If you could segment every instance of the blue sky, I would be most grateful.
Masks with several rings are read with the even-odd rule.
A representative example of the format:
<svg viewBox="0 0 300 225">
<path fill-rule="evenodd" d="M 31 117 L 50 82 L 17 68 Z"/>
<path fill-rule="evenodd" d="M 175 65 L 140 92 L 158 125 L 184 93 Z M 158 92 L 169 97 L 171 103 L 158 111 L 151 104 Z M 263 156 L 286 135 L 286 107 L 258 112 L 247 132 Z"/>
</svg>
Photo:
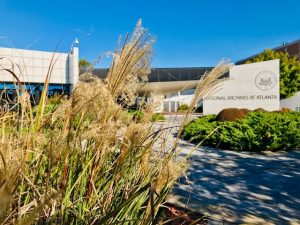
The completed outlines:
<svg viewBox="0 0 300 225">
<path fill-rule="evenodd" d="M 131 0 L 108 0 L 104 1 L 98 0 L 82 1 L 60 0 L 0 0 L 0 47 L 12 45 L 17 48 L 25 48 L 50 51 L 54 50 L 58 42 L 63 39 L 58 51 L 68 51 L 75 37 L 80 37 L 80 56 L 92 61 L 101 53 L 113 50 L 120 34 L 125 34 L 133 29 L 138 19 L 142 18 L 144 27 L 148 28 L 152 35 L 158 37 L 154 46 L 154 67 L 214 66 L 221 58 L 230 58 L 233 62 L 259 52 L 266 48 L 276 47 L 284 41 L 289 42 L 300 38 L 300 0 L 179 0 L 168 1 L 164 0 L 141 1 Z M 97 67 L 104 67 L 108 65 L 108 60 L 103 60 Z"/>
</svg>

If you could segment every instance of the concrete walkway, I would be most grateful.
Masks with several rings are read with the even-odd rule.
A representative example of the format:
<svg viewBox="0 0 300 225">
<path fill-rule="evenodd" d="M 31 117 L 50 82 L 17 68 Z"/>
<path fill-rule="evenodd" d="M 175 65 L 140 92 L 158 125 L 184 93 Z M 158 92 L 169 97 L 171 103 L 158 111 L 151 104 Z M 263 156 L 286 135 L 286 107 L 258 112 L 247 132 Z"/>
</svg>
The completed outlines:
<svg viewBox="0 0 300 225">
<path fill-rule="evenodd" d="M 198 148 L 193 153 L 190 159 L 190 166 L 187 172 L 187 178 L 182 178 L 175 186 L 173 190 L 174 195 L 168 200 L 188 207 L 196 211 L 204 213 L 217 220 L 226 221 L 224 224 L 300 224 L 300 152 L 294 151 L 286 153 L 277 153 L 255 154 L 247 152 L 241 153 L 230 151 L 219 150 Z M 184 141 L 180 141 L 181 154 L 182 158 L 195 148 L 195 146 Z M 173 135 L 177 132 L 174 128 L 168 137 L 170 143 L 174 141 Z M 223 222 L 217 223 L 212 220 L 210 224 L 223 224 Z M 170 127 L 170 122 L 165 124 Z M 181 121 L 178 117 L 175 121 Z"/>
</svg>

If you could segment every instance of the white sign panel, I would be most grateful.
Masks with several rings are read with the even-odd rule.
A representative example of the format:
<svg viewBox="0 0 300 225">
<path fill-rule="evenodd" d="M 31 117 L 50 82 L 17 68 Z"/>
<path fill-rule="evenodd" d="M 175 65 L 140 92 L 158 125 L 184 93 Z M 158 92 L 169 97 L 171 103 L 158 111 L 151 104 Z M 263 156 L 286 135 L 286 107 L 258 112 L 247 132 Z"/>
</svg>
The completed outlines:
<svg viewBox="0 0 300 225">
<path fill-rule="evenodd" d="M 280 109 L 279 78 L 279 60 L 272 60 L 249 64 L 235 66 L 230 69 L 230 79 L 223 84 L 221 90 L 210 96 L 205 96 L 203 103 L 203 115 L 213 114 L 217 114 L 222 110 L 226 108 L 246 108 L 252 110 L 259 108 L 262 108 L 269 111 L 278 110 Z"/>
</svg>

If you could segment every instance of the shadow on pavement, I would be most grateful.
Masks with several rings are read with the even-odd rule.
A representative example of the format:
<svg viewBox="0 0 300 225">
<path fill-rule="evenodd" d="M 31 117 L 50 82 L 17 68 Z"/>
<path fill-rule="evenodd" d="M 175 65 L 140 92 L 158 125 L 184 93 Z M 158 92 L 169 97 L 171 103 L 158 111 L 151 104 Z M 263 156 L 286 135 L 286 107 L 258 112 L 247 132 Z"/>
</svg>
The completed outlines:
<svg viewBox="0 0 300 225">
<path fill-rule="evenodd" d="M 173 190 L 174 195 L 172 199 L 183 204 L 194 210 L 206 213 L 214 218 L 239 223 L 284 224 L 300 223 L 300 152 L 295 151 L 286 153 L 271 153 L 268 155 L 248 153 L 239 153 L 230 151 L 207 149 L 198 149 L 192 155 L 190 159 L 190 166 L 187 172 L 188 181 L 186 178 L 181 178 L 175 186 Z M 189 144 L 181 143 L 183 151 L 180 156 L 185 156 L 193 147 Z"/>
</svg>

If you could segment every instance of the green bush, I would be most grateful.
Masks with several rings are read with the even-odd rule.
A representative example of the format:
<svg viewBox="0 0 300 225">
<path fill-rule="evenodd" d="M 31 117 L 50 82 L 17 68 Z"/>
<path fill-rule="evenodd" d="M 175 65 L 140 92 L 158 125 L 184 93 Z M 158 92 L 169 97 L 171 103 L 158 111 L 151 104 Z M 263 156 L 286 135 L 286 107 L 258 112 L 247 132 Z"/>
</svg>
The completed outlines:
<svg viewBox="0 0 300 225">
<path fill-rule="evenodd" d="M 274 151 L 283 150 L 290 150 L 300 148 L 300 113 L 292 112 L 279 113 L 265 112 L 249 112 L 246 118 L 235 121 L 225 121 L 223 122 L 217 121 L 215 116 L 205 116 L 190 122 L 185 128 L 182 136 L 184 139 L 199 143 L 204 140 L 203 145 L 225 149 L 237 150 L 260 151 L 270 150 Z M 218 129 L 212 135 L 208 136 L 214 129 Z"/>
<path fill-rule="evenodd" d="M 197 141 L 201 141 L 202 140 L 217 127 L 217 123 L 215 120 L 216 116 L 214 115 L 210 115 L 208 116 L 204 116 L 192 121 L 184 128 L 183 137 L 185 139 Z"/>
<path fill-rule="evenodd" d="M 154 113 L 151 118 L 152 123 L 153 122 L 158 121 L 165 121 L 166 119 L 164 115 L 160 113 Z"/>
<path fill-rule="evenodd" d="M 179 106 L 178 111 L 185 111 L 189 109 L 189 106 L 187 104 L 183 104 Z"/>
<path fill-rule="evenodd" d="M 143 120 L 144 116 L 144 112 L 140 110 L 136 110 L 138 111 L 133 112 L 132 116 L 133 114 L 133 120 L 135 120 L 137 122 L 141 122 Z"/>
<path fill-rule="evenodd" d="M 128 111 L 124 111 L 123 114 L 124 119 L 127 120 L 132 120 L 132 119 L 136 122 L 141 122 L 144 118 L 144 112 L 141 110 L 135 110 L 129 109 Z"/>
<path fill-rule="evenodd" d="M 56 105 L 51 103 L 49 103 L 45 105 L 44 113 L 47 114 L 51 113 L 55 108 Z M 38 109 L 38 106 L 34 106 L 33 109 L 33 113 L 36 114 Z"/>
</svg>

